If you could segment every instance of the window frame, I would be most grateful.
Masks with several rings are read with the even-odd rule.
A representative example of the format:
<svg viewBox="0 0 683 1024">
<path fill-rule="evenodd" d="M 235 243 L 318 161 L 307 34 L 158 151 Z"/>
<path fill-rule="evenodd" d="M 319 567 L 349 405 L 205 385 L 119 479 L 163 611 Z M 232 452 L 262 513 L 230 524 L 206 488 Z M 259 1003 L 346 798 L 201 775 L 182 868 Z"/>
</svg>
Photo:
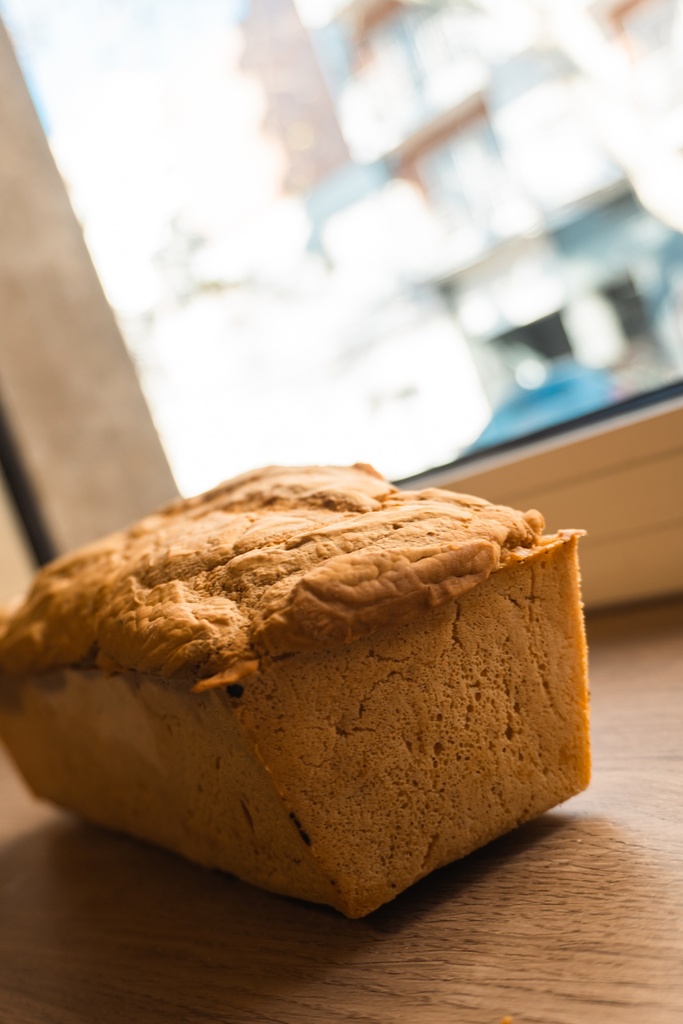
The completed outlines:
<svg viewBox="0 0 683 1024">
<path fill-rule="evenodd" d="M 413 488 L 438 487 L 462 493 L 480 494 L 492 502 L 520 508 L 538 508 L 544 513 L 549 531 L 574 527 L 587 531 L 581 546 L 584 603 L 591 609 L 665 597 L 683 592 L 683 381 L 571 422 L 461 459 L 452 464 L 398 481 L 399 486 Z"/>
</svg>

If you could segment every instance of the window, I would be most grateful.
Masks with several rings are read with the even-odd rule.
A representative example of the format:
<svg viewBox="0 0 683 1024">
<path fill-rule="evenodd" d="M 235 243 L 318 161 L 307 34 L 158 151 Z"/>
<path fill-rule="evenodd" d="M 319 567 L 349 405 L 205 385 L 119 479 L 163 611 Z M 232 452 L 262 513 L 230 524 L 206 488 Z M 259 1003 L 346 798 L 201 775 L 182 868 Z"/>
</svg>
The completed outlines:
<svg viewBox="0 0 683 1024">
<path fill-rule="evenodd" d="M 32 92 L 104 286 L 133 359 L 180 490 L 191 493 L 260 462 L 372 461 L 391 478 L 406 479 L 443 465 L 465 466 L 513 399 L 524 407 L 499 444 L 518 439 L 524 410 L 537 409 L 558 363 L 572 373 L 577 398 L 563 406 L 568 421 L 586 416 L 586 397 L 600 378 L 604 400 L 631 407 L 656 388 L 672 396 L 683 373 L 683 220 L 675 171 L 680 157 L 674 136 L 651 117 L 603 83 L 622 38 L 601 32 L 591 7 L 568 3 L 574 34 L 559 31 L 551 11 L 542 23 L 534 5 L 410 4 L 199 1 L 193 5 L 66 0 L 57 13 L 42 0 L 1 0 L 0 9 L 11 29 Z M 533 420 L 535 434 L 557 427 L 554 406 L 551 420 Z M 622 31 L 636 31 L 626 10 Z"/>
</svg>

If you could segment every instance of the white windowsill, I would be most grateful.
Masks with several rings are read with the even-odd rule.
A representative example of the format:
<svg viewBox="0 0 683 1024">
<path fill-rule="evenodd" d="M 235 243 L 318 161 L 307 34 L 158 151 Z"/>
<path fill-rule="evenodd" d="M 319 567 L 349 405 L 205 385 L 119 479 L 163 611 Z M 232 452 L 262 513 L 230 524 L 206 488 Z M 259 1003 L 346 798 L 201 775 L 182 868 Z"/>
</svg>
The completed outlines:
<svg viewBox="0 0 683 1024">
<path fill-rule="evenodd" d="M 679 397 L 639 411 L 622 414 L 600 424 L 574 430 L 514 451 L 484 455 L 478 460 L 425 475 L 416 487 L 437 486 L 482 496 L 494 502 L 521 508 L 537 507 L 546 517 L 548 533 L 563 528 L 582 528 L 588 532 L 580 547 L 584 595 L 587 607 L 603 607 L 683 592 L 683 398 Z"/>
</svg>

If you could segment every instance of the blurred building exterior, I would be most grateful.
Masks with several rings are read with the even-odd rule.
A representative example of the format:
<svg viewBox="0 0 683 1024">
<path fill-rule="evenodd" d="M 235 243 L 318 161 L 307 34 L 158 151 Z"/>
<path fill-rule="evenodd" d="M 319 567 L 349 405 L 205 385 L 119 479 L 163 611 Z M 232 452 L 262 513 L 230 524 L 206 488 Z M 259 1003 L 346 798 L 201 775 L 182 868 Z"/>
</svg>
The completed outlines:
<svg viewBox="0 0 683 1024">
<path fill-rule="evenodd" d="M 409 289 L 426 319 L 448 308 L 459 337 L 465 339 L 492 408 L 526 399 L 530 415 L 518 419 L 517 434 L 576 415 L 679 377 L 683 368 L 683 162 L 683 15 L 678 0 L 602 0 L 571 3 L 525 0 L 437 3 L 391 0 L 298 3 L 298 12 L 312 39 L 350 157 L 304 192 L 312 227 L 311 242 L 335 261 L 334 241 L 347 234 L 359 246 L 372 245 L 373 215 L 394 225 L 396 292 Z M 486 439 L 502 440 L 496 429 Z"/>
</svg>

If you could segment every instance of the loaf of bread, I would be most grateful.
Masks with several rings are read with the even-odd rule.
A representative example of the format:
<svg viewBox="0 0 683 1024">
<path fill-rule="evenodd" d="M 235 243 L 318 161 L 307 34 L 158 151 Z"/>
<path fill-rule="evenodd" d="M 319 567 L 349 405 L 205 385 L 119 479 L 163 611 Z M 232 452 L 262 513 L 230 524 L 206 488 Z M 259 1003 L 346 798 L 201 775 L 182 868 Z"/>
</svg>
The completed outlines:
<svg viewBox="0 0 683 1024">
<path fill-rule="evenodd" d="M 332 905 L 350 917 L 364 916 L 434 869 L 453 861 L 585 788 L 589 778 L 586 656 L 576 551 L 577 530 L 543 537 L 543 518 L 444 490 L 399 491 L 364 464 L 348 468 L 266 469 L 239 477 L 202 496 L 177 502 L 141 522 L 42 569 L 25 601 L 5 612 L 0 623 L 0 733 L 32 790 L 93 821 L 146 839 L 271 891 Z"/>
</svg>

